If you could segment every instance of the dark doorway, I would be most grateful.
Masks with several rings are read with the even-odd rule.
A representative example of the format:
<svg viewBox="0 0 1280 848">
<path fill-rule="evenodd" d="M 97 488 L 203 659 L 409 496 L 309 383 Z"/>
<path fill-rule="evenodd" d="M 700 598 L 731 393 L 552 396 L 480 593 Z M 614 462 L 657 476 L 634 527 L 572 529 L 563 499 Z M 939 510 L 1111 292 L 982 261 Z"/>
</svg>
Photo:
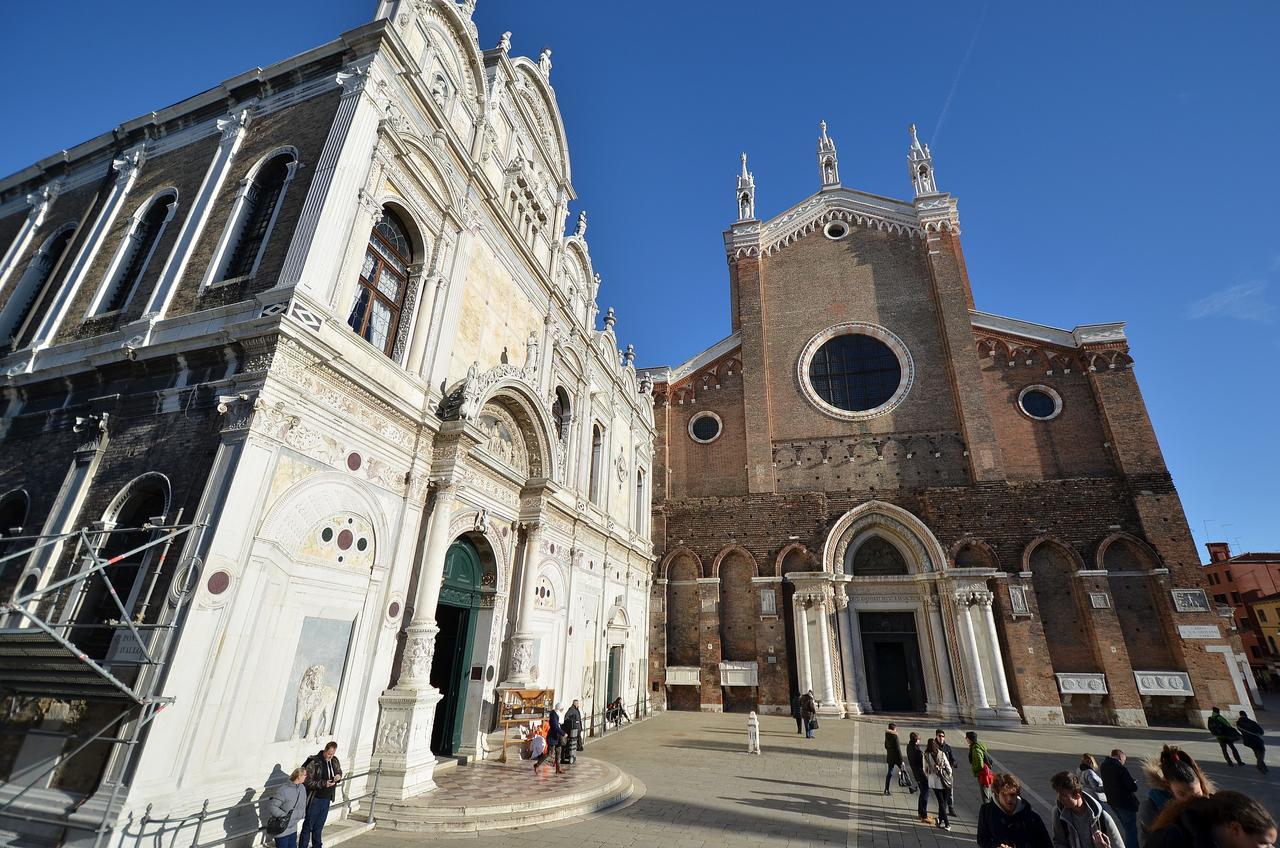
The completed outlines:
<svg viewBox="0 0 1280 848">
<path fill-rule="evenodd" d="M 860 612 L 858 617 L 872 708 L 878 712 L 922 713 L 926 709 L 926 697 L 914 614 L 909 612 Z"/>
<path fill-rule="evenodd" d="M 479 552 L 469 540 L 459 539 L 452 544 L 447 552 L 443 584 L 436 614 L 437 633 L 430 681 L 443 695 L 437 706 L 433 725 L 431 750 L 438 755 L 451 755 L 461 747 L 464 717 L 468 695 L 470 662 L 473 649 L 478 609 L 482 604 L 481 580 L 483 572 Z"/>
<path fill-rule="evenodd" d="M 613 646 L 609 648 L 606 685 L 607 703 L 612 704 L 621 694 L 621 686 L 623 651 L 623 646 Z"/>
</svg>

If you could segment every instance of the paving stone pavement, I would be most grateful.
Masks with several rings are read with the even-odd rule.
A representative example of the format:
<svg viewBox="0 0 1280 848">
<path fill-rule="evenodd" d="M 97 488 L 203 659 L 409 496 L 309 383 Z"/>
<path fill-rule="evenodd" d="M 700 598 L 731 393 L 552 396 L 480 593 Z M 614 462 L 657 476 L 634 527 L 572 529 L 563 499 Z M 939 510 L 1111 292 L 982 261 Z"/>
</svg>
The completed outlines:
<svg viewBox="0 0 1280 848">
<path fill-rule="evenodd" d="M 439 837 L 376 830 L 348 842 L 352 848 L 404 848 L 466 841 L 467 846 L 597 847 L 666 846 L 673 848 L 844 846 L 860 848 L 948 848 L 974 844 L 979 791 L 964 762 L 963 727 L 945 727 L 957 755 L 956 814 L 950 833 L 917 822 L 915 796 L 894 784 L 891 797 L 884 797 L 883 734 L 887 717 L 823 721 L 814 741 L 797 734 L 793 718 L 761 715 L 762 756 L 746 755 L 744 714 L 664 713 L 587 745 L 586 756 L 609 761 L 644 782 L 646 794 L 619 809 L 574 820 L 510 831 Z M 1200 759 L 1219 786 L 1241 790 L 1261 799 L 1272 810 L 1280 809 L 1280 793 L 1273 782 L 1250 768 L 1227 768 L 1206 730 L 1136 729 L 1073 726 L 1065 728 L 1020 728 L 980 732 L 1002 770 L 1013 770 L 1029 788 L 1027 798 L 1047 815 L 1048 777 L 1055 771 L 1074 767 L 1085 749 L 1100 757 L 1119 745 L 1131 754 L 1131 770 L 1146 791 L 1136 760 L 1158 750 L 1162 740 L 1184 746 Z M 911 729 L 929 735 L 935 727 L 906 716 L 897 724 L 904 744 Z"/>
</svg>

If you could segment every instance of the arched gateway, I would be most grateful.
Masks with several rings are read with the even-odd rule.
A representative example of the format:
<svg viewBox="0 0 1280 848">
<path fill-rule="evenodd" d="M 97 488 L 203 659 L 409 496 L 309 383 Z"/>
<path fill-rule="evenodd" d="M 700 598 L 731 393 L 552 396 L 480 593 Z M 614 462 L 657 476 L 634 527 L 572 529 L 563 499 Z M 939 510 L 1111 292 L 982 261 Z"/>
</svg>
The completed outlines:
<svg viewBox="0 0 1280 848">
<path fill-rule="evenodd" d="M 992 610 L 993 596 L 984 583 L 994 572 L 986 568 L 949 568 L 944 550 L 928 527 L 910 512 L 889 503 L 872 500 L 842 515 L 829 530 L 822 552 L 821 571 L 789 572 L 785 579 L 793 585 L 793 633 L 799 690 L 813 689 L 824 713 L 910 712 L 980 723 L 1019 722 L 1019 715 L 1012 705 Z"/>
</svg>

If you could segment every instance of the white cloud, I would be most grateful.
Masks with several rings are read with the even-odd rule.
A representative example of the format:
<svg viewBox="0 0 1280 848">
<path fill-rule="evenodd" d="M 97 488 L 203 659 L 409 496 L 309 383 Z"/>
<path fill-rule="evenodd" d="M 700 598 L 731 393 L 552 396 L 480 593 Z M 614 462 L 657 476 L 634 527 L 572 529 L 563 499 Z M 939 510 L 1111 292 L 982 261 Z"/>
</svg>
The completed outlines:
<svg viewBox="0 0 1280 848">
<path fill-rule="evenodd" d="M 1254 281 L 1235 285 L 1213 293 L 1188 305 L 1188 316 L 1193 319 L 1216 317 L 1223 317 L 1269 324 L 1273 319 L 1274 308 L 1267 298 L 1267 283 L 1260 281 Z"/>
</svg>

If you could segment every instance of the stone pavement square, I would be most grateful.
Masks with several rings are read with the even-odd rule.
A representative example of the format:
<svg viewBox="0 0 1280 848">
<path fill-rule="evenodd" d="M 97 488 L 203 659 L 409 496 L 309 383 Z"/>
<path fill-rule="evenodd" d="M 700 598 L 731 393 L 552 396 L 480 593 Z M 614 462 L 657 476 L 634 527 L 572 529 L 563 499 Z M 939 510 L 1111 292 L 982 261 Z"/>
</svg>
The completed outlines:
<svg viewBox="0 0 1280 848">
<path fill-rule="evenodd" d="M 583 818 L 522 829 L 456 836 L 432 836 L 376 830 L 348 842 L 354 848 L 399 848 L 460 842 L 479 848 L 490 846 L 671 846 L 675 848 L 781 848 L 785 846 L 847 846 L 861 848 L 953 848 L 974 843 L 979 791 L 964 764 L 963 727 L 945 727 L 960 763 L 956 773 L 956 815 L 951 833 L 917 823 L 916 796 L 893 784 L 891 797 L 882 796 L 884 773 L 883 734 L 888 717 L 866 717 L 856 720 L 823 719 L 815 740 L 805 740 L 790 717 L 760 716 L 762 756 L 746 755 L 745 714 L 664 713 L 590 743 L 584 756 L 608 761 L 644 782 L 646 794 L 615 810 Z M 1013 770 L 1030 790 L 1026 796 L 1045 815 L 1048 811 L 1048 778 L 1053 772 L 1075 767 L 1083 750 L 1102 756 L 1118 745 L 1131 753 L 1130 767 L 1145 793 L 1145 784 L 1136 761 L 1168 741 L 1191 750 L 1221 787 L 1249 792 L 1275 811 L 1280 795 L 1271 781 L 1250 768 L 1227 769 L 1207 731 L 1192 729 L 1136 729 L 1075 726 L 978 731 L 1002 770 Z M 911 729 L 930 735 L 935 726 L 906 716 L 897 722 L 904 744 Z"/>
</svg>

